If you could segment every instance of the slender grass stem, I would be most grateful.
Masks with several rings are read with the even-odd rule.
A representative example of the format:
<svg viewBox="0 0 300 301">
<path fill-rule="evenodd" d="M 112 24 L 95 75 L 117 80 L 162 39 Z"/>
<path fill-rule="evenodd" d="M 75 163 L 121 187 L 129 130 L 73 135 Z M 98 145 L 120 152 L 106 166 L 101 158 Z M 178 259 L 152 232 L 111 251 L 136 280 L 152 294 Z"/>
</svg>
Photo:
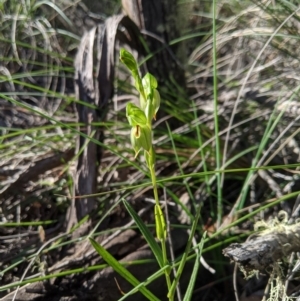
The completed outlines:
<svg viewBox="0 0 300 301">
<path fill-rule="evenodd" d="M 221 165 L 220 152 L 219 133 L 218 110 L 218 94 L 217 87 L 218 89 L 217 76 L 217 56 L 216 37 L 217 33 L 216 24 L 216 16 L 217 0 L 213 0 L 213 80 L 214 86 L 213 84 L 214 104 L 214 119 L 215 137 L 216 165 L 216 169 L 219 170 Z M 222 210 L 223 212 L 222 203 L 222 189 L 221 176 L 218 172 L 217 177 L 217 227 L 221 226 L 222 218 Z"/>
</svg>

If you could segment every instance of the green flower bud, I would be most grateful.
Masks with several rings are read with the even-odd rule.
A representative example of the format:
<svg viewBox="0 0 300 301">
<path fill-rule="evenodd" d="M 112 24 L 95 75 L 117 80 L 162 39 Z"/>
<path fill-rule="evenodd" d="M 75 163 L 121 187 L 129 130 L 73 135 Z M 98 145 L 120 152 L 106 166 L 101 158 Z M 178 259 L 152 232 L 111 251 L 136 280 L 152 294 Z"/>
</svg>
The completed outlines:
<svg viewBox="0 0 300 301">
<path fill-rule="evenodd" d="M 148 100 L 148 98 L 152 99 L 153 95 L 153 89 L 157 88 L 157 81 L 155 77 L 149 73 L 148 73 L 143 77 L 142 82 L 142 84 L 144 89 L 145 95 Z"/>
<path fill-rule="evenodd" d="M 155 116 L 159 108 L 160 104 L 160 97 L 158 91 L 156 90 L 157 86 L 157 81 L 155 77 L 149 73 L 148 73 L 143 77 L 142 82 L 146 98 L 146 103 L 143 107 L 142 104 L 142 100 L 141 102 L 141 106 L 144 110 L 149 123 L 150 123 L 153 117 L 155 120 Z"/>
<path fill-rule="evenodd" d="M 138 138 L 142 147 L 145 151 L 149 152 L 152 146 L 152 133 L 151 129 L 147 126 L 142 126 L 140 129 L 140 137 Z"/>
<path fill-rule="evenodd" d="M 121 48 L 120 53 L 120 59 L 126 66 L 131 72 L 133 77 L 135 80 L 135 86 L 137 90 L 140 94 L 144 94 L 143 86 L 142 83 L 141 79 L 139 75 L 137 62 L 136 61 L 132 54 L 127 51 L 123 48 Z"/>
<path fill-rule="evenodd" d="M 133 126 L 139 125 L 140 126 L 145 126 L 147 123 L 147 119 L 145 113 L 137 106 L 131 103 L 127 103 L 126 108 L 126 116 L 130 125 Z"/>
<path fill-rule="evenodd" d="M 139 139 L 138 138 L 140 135 L 140 127 L 138 126 L 133 126 L 131 130 L 131 142 L 133 149 L 135 153 L 135 158 L 136 158 L 142 148 L 142 146 Z"/>
<path fill-rule="evenodd" d="M 160 106 L 160 96 L 159 92 L 155 89 L 153 89 L 153 97 L 152 99 L 148 98 L 145 109 L 144 108 L 145 114 L 149 123 L 151 122 L 152 118 L 156 119 L 156 114 Z"/>
<path fill-rule="evenodd" d="M 138 67 L 135 58 L 134 59 L 133 55 L 123 48 L 121 48 L 120 51 L 120 59 L 132 73 L 137 74 L 138 72 Z"/>
<path fill-rule="evenodd" d="M 149 87 L 153 89 L 156 89 L 158 85 L 156 78 L 152 75 L 153 74 L 148 73 L 143 77 L 142 82 L 145 90 L 147 86 L 148 87 Z"/>
<path fill-rule="evenodd" d="M 155 216 L 156 234 L 158 239 L 161 240 L 166 239 L 166 225 L 162 211 L 160 206 L 156 204 L 155 207 Z"/>
</svg>

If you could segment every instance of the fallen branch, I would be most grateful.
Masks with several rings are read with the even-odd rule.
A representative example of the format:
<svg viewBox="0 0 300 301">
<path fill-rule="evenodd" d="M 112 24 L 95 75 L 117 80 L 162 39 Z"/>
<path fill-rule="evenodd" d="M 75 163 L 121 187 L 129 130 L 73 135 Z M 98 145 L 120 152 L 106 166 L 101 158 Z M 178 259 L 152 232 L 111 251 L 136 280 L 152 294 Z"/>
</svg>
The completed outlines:
<svg viewBox="0 0 300 301">
<path fill-rule="evenodd" d="M 238 264 L 241 269 L 247 273 L 253 271 L 253 270 L 264 271 L 269 267 L 273 267 L 278 261 L 288 256 L 293 252 L 298 252 L 300 249 L 300 223 L 290 225 L 286 225 L 287 217 L 281 222 L 276 218 L 268 224 L 260 221 L 258 226 L 256 223 L 256 227 L 263 226 L 267 229 L 263 231 L 253 235 L 245 242 L 240 244 L 236 242 L 223 250 L 223 254 Z M 285 211 L 278 214 L 286 216 Z"/>
</svg>

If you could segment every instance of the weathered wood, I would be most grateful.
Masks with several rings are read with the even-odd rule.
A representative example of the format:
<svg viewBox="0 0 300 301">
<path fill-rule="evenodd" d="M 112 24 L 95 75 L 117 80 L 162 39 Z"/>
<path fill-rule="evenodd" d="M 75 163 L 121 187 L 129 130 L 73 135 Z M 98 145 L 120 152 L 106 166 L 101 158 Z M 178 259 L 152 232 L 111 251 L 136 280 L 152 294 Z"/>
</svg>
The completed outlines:
<svg viewBox="0 0 300 301">
<path fill-rule="evenodd" d="M 85 33 L 79 46 L 75 62 L 75 86 L 76 98 L 82 102 L 76 104 L 76 108 L 78 116 L 78 122 L 85 125 L 77 129 L 85 135 L 78 136 L 77 147 L 77 152 L 82 151 L 78 158 L 75 180 L 75 188 L 74 195 L 68 215 L 68 227 L 69 229 L 76 223 L 91 212 L 97 205 L 95 197 L 83 197 L 85 196 L 97 193 L 97 185 L 98 168 L 101 157 L 101 142 L 103 142 L 103 132 L 99 127 L 92 124 L 96 122 L 104 121 L 107 109 L 107 105 L 111 97 L 113 92 L 115 57 L 115 41 L 117 36 L 123 37 L 118 30 L 120 24 L 128 28 L 128 32 L 127 41 L 133 45 L 137 46 L 137 31 L 133 23 L 125 15 L 116 15 L 107 19 L 104 24 L 93 28 L 89 31 Z M 90 141 L 90 138 L 100 142 L 99 144 Z"/>
<path fill-rule="evenodd" d="M 46 158 L 44 158 L 32 163 L 30 167 L 22 172 L 19 173 L 15 170 L 6 170 L 0 171 L 0 176 L 3 186 L 5 183 L 4 178 L 9 178 L 10 185 L 7 185 L 7 188 L 3 188 L 1 192 L 1 198 L 7 198 L 11 196 L 19 193 L 20 194 L 24 193 L 25 188 L 29 181 L 35 181 L 38 177 L 42 175 L 46 172 L 57 167 L 62 165 L 71 160 L 74 155 L 74 148 L 67 150 L 64 152 L 54 154 Z M 12 182 L 11 178 L 17 179 L 13 182 Z"/>
<path fill-rule="evenodd" d="M 91 123 L 99 121 L 96 109 L 89 106 L 88 105 L 96 106 L 98 101 L 96 98 L 94 70 L 94 44 L 96 37 L 97 28 L 96 27 L 85 33 L 81 41 L 75 61 L 75 66 L 76 70 L 75 75 L 75 84 L 76 98 L 87 104 L 76 103 L 76 108 L 79 122 L 85 125 L 77 129 L 88 137 L 93 137 L 96 141 L 100 136 L 99 130 L 94 127 Z M 83 149 L 82 153 L 78 157 L 75 179 L 75 196 L 82 196 L 95 193 L 96 189 L 97 165 L 97 160 L 98 146 L 87 138 L 79 135 L 77 142 L 77 147 L 76 152 Z M 68 228 L 70 228 L 82 218 L 93 210 L 96 203 L 94 198 L 84 198 L 80 199 L 73 199 L 69 213 L 68 222 Z"/>
<path fill-rule="evenodd" d="M 146 41 L 150 51 L 154 55 L 146 62 L 149 72 L 157 77 L 161 83 L 172 78 L 183 87 L 185 86 L 185 79 L 184 72 L 176 58 L 179 51 L 179 45 L 169 45 L 169 42 L 180 36 L 180 32 L 179 27 L 182 26 L 180 19 L 180 15 L 177 10 L 178 6 L 177 0 L 159 0 L 155 1 L 145 0 L 122 0 L 122 6 L 125 14 L 127 14 L 136 24 L 141 31 Z"/>
<path fill-rule="evenodd" d="M 247 241 L 241 244 L 237 243 L 232 244 L 223 250 L 223 254 L 235 262 L 246 272 L 252 272 L 253 270 L 264 271 L 269 267 L 274 265 L 279 260 L 290 255 L 293 252 L 298 252 L 300 249 L 300 224 L 289 225 L 279 224 L 273 225 L 268 229 L 254 236 Z"/>
</svg>

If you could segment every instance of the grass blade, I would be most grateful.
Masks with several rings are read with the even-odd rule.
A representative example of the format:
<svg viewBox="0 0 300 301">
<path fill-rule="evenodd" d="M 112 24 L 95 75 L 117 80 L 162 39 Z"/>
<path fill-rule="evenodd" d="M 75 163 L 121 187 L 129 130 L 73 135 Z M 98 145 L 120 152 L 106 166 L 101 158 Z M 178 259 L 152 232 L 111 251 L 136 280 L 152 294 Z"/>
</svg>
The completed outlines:
<svg viewBox="0 0 300 301">
<path fill-rule="evenodd" d="M 200 265 L 200 261 L 203 247 L 206 236 L 206 232 L 205 232 L 202 237 L 201 241 L 196 250 L 196 259 L 192 274 L 190 278 L 189 284 L 184 297 L 183 301 L 187 301 L 191 300 L 195 283 Z"/>
<path fill-rule="evenodd" d="M 140 292 L 147 298 L 152 301 L 159 301 L 159 299 L 154 295 L 146 288 L 140 286 L 140 282 L 121 264 L 107 251 L 92 238 L 89 238 L 90 242 L 95 249 L 98 253 L 104 260 L 110 266 L 121 276 L 125 279 L 135 287 L 139 286 L 139 289 Z"/>
<path fill-rule="evenodd" d="M 126 299 L 128 296 L 133 294 L 137 290 L 141 287 L 147 285 L 159 277 L 160 277 L 165 274 L 165 270 L 169 268 L 167 265 L 149 277 L 143 282 L 141 283 L 133 289 L 127 293 L 121 298 L 117 301 L 122 301 Z"/>
<path fill-rule="evenodd" d="M 161 249 L 160 248 L 154 237 L 145 224 L 139 216 L 130 205 L 127 201 L 123 200 L 123 202 L 127 210 L 137 225 L 143 236 L 146 240 L 152 251 L 158 263 L 161 268 L 164 266 L 163 258 Z"/>
<path fill-rule="evenodd" d="M 213 0 L 212 8 L 213 12 L 213 84 L 214 106 L 214 119 L 215 137 L 216 165 L 216 169 L 220 171 L 221 165 L 220 149 L 219 132 L 219 126 L 218 107 L 219 109 L 218 102 L 218 93 L 217 70 L 217 37 L 216 39 L 217 33 L 216 21 L 217 5 L 217 1 Z M 222 187 L 221 174 L 218 173 L 216 176 L 217 178 L 217 224 L 218 228 L 221 225 L 223 213 L 222 192 Z"/>
</svg>

